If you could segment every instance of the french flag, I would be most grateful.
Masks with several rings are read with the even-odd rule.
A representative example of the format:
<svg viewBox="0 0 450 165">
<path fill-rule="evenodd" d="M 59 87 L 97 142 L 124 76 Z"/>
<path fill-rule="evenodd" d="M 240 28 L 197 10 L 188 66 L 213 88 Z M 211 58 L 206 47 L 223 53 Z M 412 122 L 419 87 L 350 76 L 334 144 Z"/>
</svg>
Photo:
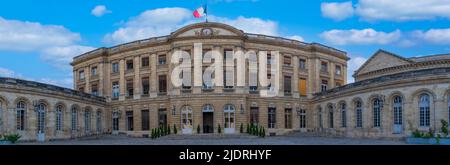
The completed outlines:
<svg viewBox="0 0 450 165">
<path fill-rule="evenodd" d="M 205 14 L 206 16 L 206 7 L 204 6 L 202 6 L 200 7 L 193 12 L 194 17 L 196 18 L 200 18 L 204 16 Z"/>
</svg>

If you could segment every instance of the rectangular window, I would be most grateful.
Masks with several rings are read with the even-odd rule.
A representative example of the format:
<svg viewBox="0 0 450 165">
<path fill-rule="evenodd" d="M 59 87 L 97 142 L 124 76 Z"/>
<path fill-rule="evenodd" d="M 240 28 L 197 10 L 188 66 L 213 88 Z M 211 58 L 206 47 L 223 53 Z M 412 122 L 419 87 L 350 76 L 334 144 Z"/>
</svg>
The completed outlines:
<svg viewBox="0 0 450 165">
<path fill-rule="evenodd" d="M 119 63 L 115 62 L 116 63 L 112 63 L 112 73 L 118 73 L 119 71 Z"/>
<path fill-rule="evenodd" d="M 284 94 L 286 95 L 290 95 L 291 93 L 291 76 L 284 76 Z"/>
<path fill-rule="evenodd" d="M 127 119 L 126 124 L 126 126 L 128 131 L 133 131 L 133 111 L 126 111 L 126 121 Z"/>
<path fill-rule="evenodd" d="M 166 64 L 166 55 L 161 55 L 157 57 L 159 58 L 158 59 L 159 65 L 163 65 Z"/>
<path fill-rule="evenodd" d="M 72 109 L 71 116 L 71 127 L 72 131 L 76 131 L 78 126 L 78 114 L 76 109 L 74 109 L 76 108 Z"/>
<path fill-rule="evenodd" d="M 113 82 L 112 85 L 112 98 L 114 99 L 119 97 L 120 93 L 119 83 L 117 82 Z"/>
<path fill-rule="evenodd" d="M 275 128 L 276 126 L 276 109 L 277 108 L 271 107 L 269 108 L 268 109 L 268 128 Z"/>
<path fill-rule="evenodd" d="M 25 110 L 23 109 L 19 109 L 21 110 L 17 110 L 16 123 L 17 121 L 17 130 L 26 130 L 24 129 L 25 121 Z"/>
<path fill-rule="evenodd" d="M 321 92 L 323 92 L 327 90 L 328 82 L 327 80 L 322 80 L 321 88 Z"/>
<path fill-rule="evenodd" d="M 341 74 L 341 67 L 337 65 L 335 67 L 335 75 L 340 76 Z"/>
<path fill-rule="evenodd" d="M 133 60 L 127 60 L 126 63 L 126 70 L 133 70 Z"/>
<path fill-rule="evenodd" d="M 284 56 L 284 58 L 283 62 L 284 66 L 291 66 L 291 56 Z"/>
<path fill-rule="evenodd" d="M 141 60 L 142 67 L 144 68 L 149 66 L 149 57 L 142 57 Z"/>
<path fill-rule="evenodd" d="M 292 109 L 288 108 L 286 109 L 285 110 L 285 128 L 287 129 L 291 129 L 292 127 Z"/>
<path fill-rule="evenodd" d="M 328 63 L 326 62 L 321 62 L 321 67 L 320 71 L 326 73 L 328 72 Z"/>
<path fill-rule="evenodd" d="M 143 78 L 142 79 L 142 87 L 143 93 L 144 95 L 148 95 L 149 93 L 150 86 L 149 82 L 149 78 L 147 77 Z"/>
<path fill-rule="evenodd" d="M 79 80 L 84 80 L 85 79 L 85 75 L 84 70 L 80 70 L 82 71 L 79 71 Z"/>
<path fill-rule="evenodd" d="M 149 110 L 143 110 L 142 109 L 141 114 L 142 130 L 145 131 L 149 130 L 150 129 L 149 114 Z"/>
<path fill-rule="evenodd" d="M 91 87 L 91 94 L 97 96 L 98 96 L 98 86 L 95 84 L 94 83 Z"/>
<path fill-rule="evenodd" d="M 159 92 L 162 93 L 166 93 L 167 91 L 167 84 L 166 75 L 160 75 L 159 78 Z"/>
<path fill-rule="evenodd" d="M 299 59 L 299 66 L 300 70 L 305 70 L 306 68 L 306 60 L 304 59 Z"/>
<path fill-rule="evenodd" d="M 84 121 L 85 131 L 88 132 L 90 131 L 91 125 L 91 115 L 89 110 L 86 110 L 84 113 Z"/>
<path fill-rule="evenodd" d="M 273 60 L 272 62 L 272 57 L 270 53 L 268 53 L 267 56 L 267 64 L 270 64 L 268 65 L 272 64 Z"/>
<path fill-rule="evenodd" d="M 95 66 L 91 68 L 91 76 L 96 76 L 97 74 L 97 66 Z"/>
<path fill-rule="evenodd" d="M 306 128 L 306 110 L 302 109 L 301 111 L 300 109 L 300 128 Z"/>
<path fill-rule="evenodd" d="M 299 81 L 299 92 L 300 96 L 305 96 L 307 95 L 306 80 L 307 79 L 300 78 Z"/>
<path fill-rule="evenodd" d="M 134 92 L 133 84 L 133 80 L 131 79 L 132 80 L 127 80 L 126 86 L 127 92 L 127 96 L 133 96 Z"/>
<path fill-rule="evenodd" d="M 250 120 L 251 124 L 255 125 L 259 125 L 259 108 L 257 107 L 251 107 L 250 110 Z"/>
</svg>

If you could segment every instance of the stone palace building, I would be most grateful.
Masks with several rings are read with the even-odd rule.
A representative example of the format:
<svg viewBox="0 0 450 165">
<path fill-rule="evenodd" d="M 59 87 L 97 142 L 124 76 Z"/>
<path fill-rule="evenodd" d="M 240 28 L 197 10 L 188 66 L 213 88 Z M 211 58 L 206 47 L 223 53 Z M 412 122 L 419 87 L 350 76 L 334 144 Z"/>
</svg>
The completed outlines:
<svg viewBox="0 0 450 165">
<path fill-rule="evenodd" d="M 371 137 L 402 137 L 409 136 L 413 130 L 427 131 L 431 128 L 435 131 L 439 131 L 440 119 L 449 120 L 450 104 L 450 54 L 420 57 L 406 58 L 381 50 L 377 52 L 353 74 L 356 83 L 347 84 L 347 63 L 349 59 L 345 52 L 317 43 L 308 43 L 277 37 L 247 33 L 225 24 L 208 22 L 188 25 L 166 36 L 140 40 L 108 48 L 100 48 L 73 58 L 74 90 L 35 82 L 9 78 L 0 78 L 0 130 L 2 134 L 15 133 L 21 134 L 24 140 L 46 140 L 105 134 L 123 134 L 139 137 L 149 136 L 151 128 L 171 126 L 178 128 L 180 134 L 196 134 L 197 127 L 201 127 L 201 133 L 217 133 L 220 125 L 223 133 L 230 134 L 239 133 L 239 127 L 251 123 L 265 127 L 267 135 L 281 135 L 292 131 L 311 132 L 326 136 Z M 223 81 L 219 75 L 238 77 L 234 85 L 214 86 L 204 85 L 174 86 L 171 79 L 177 76 L 170 75 L 176 66 L 171 58 L 174 51 L 182 50 L 193 56 L 195 43 L 202 43 L 203 52 L 214 51 L 222 52 L 251 51 L 279 51 L 279 60 L 273 60 L 275 56 L 268 53 L 263 64 L 259 59 L 258 66 L 280 66 L 275 72 L 267 71 L 267 78 L 280 83 L 275 97 L 262 97 L 260 91 L 273 88 L 261 84 L 251 85 L 249 76 L 235 72 L 216 73 L 215 81 Z M 251 67 L 244 56 L 236 56 L 236 65 L 229 66 L 224 63 L 223 68 L 232 67 L 236 70 L 248 71 Z M 211 63 L 203 62 L 202 67 L 197 67 L 198 61 L 193 60 L 193 73 L 203 73 Z"/>
</svg>

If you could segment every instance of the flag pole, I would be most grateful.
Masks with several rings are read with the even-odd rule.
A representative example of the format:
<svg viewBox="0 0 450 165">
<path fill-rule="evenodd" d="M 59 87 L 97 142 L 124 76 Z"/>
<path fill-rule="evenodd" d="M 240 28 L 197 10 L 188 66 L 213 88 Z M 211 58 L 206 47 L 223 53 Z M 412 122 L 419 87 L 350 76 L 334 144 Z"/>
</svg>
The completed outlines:
<svg viewBox="0 0 450 165">
<path fill-rule="evenodd" d="M 206 16 L 205 14 L 206 20 L 206 24 L 208 21 L 208 12 L 209 14 L 208 9 L 207 4 L 208 6 L 208 0 L 205 0 L 205 12 Z"/>
</svg>

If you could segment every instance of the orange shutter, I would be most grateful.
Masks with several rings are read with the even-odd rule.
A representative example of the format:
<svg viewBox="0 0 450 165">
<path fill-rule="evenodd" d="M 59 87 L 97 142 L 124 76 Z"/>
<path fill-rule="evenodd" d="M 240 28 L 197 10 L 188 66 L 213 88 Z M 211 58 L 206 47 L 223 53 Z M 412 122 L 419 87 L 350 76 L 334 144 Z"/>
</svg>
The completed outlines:
<svg viewBox="0 0 450 165">
<path fill-rule="evenodd" d="M 299 87 L 300 95 L 302 96 L 306 96 L 307 91 L 306 88 L 306 79 L 299 79 Z"/>
</svg>

